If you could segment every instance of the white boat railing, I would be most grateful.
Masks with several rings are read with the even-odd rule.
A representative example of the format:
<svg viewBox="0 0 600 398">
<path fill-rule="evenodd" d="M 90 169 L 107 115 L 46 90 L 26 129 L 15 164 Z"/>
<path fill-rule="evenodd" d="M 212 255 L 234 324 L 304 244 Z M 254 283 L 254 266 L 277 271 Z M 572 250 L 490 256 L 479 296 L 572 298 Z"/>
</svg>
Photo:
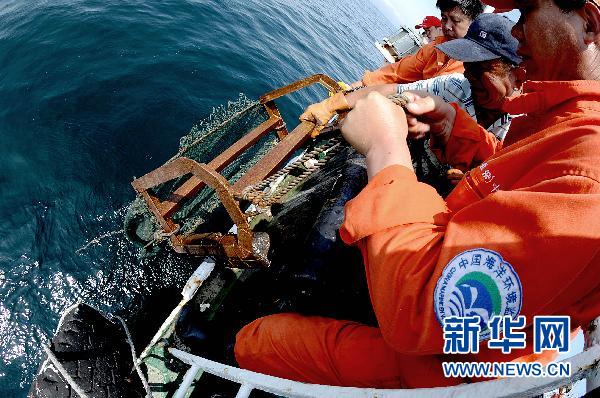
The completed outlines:
<svg viewBox="0 0 600 398">
<path fill-rule="evenodd" d="M 424 44 L 422 37 L 411 29 L 407 27 L 401 27 L 398 31 L 380 41 L 375 42 L 376 47 L 388 63 L 393 63 L 399 60 L 399 59 L 408 55 L 416 53 L 420 47 Z"/>
<path fill-rule="evenodd" d="M 591 324 L 586 336 L 586 347 L 584 351 L 564 361 L 571 364 L 572 373 L 570 377 L 521 378 L 508 378 L 449 387 L 410 389 L 382 389 L 343 387 L 302 383 L 250 371 L 226 365 L 176 349 L 169 349 L 171 354 L 190 366 L 174 398 L 183 398 L 200 370 L 241 385 L 235 398 L 247 398 L 253 390 L 260 390 L 283 397 L 294 398 L 317 398 L 328 397 L 351 398 L 383 398 L 480 397 L 513 397 L 538 396 L 564 386 L 570 385 L 585 378 L 588 393 L 600 386 L 600 317 Z"/>
</svg>

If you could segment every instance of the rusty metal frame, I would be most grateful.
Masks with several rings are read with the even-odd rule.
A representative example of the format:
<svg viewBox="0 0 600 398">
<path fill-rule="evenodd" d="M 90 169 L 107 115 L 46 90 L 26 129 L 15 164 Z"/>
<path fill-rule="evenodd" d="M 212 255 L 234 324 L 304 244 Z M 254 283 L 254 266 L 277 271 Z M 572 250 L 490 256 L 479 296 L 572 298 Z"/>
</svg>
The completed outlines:
<svg viewBox="0 0 600 398">
<path fill-rule="evenodd" d="M 265 265 L 265 257 L 256 253 L 255 236 L 250 227 L 237 199 L 245 188 L 266 178 L 278 170 L 289 157 L 308 140 L 315 125 L 308 122 L 302 122 L 289 134 L 274 100 L 314 84 L 320 84 L 333 93 L 342 90 L 336 81 L 323 74 L 317 74 L 270 92 L 260 97 L 260 103 L 264 106 L 269 118 L 217 156 L 206 165 L 184 157 L 178 158 L 133 181 L 132 186 L 144 200 L 160 225 L 164 234 L 168 236 L 176 252 L 202 256 L 209 255 L 227 257 L 231 264 L 238 266 L 253 266 L 257 263 Z M 172 219 L 173 214 L 180 208 L 184 201 L 193 197 L 206 185 L 214 190 L 237 229 L 237 235 L 219 232 L 185 235 L 178 233 L 178 227 Z M 253 146 L 263 137 L 271 132 L 275 132 L 279 140 L 275 147 L 246 172 L 233 186 L 219 172 L 232 162 L 242 153 Z M 156 186 L 191 173 L 191 177 L 162 202 L 149 191 Z"/>
</svg>

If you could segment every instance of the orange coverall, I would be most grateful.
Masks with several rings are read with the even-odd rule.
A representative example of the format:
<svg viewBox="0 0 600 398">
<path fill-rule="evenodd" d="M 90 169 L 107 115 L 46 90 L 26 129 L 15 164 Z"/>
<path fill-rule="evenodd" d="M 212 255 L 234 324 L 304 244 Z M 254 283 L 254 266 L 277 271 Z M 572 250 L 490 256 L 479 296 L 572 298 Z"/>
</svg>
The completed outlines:
<svg viewBox="0 0 600 398">
<path fill-rule="evenodd" d="M 443 378 L 441 361 L 475 361 L 506 362 L 532 353 L 532 344 L 507 356 L 480 343 L 479 354 L 444 355 L 441 319 L 453 311 L 450 291 L 460 293 L 469 308 L 501 315 L 526 315 L 528 324 L 524 330 L 531 341 L 533 335 L 531 326 L 534 315 L 570 315 L 572 327 L 585 326 L 600 313 L 600 95 L 600 81 L 575 81 L 571 82 L 533 82 L 526 85 L 526 93 L 507 106 L 528 114 L 514 120 L 503 148 L 467 115 L 460 110 L 444 155 L 450 162 L 479 163 L 478 156 L 493 155 L 470 172 L 444 201 L 433 188 L 417 181 L 413 172 L 402 166 L 391 166 L 378 173 L 355 199 L 347 203 L 345 218 L 340 233 L 345 242 L 358 245 L 363 255 L 371 300 L 378 320 L 379 329 L 352 322 L 291 314 L 279 314 L 258 319 L 238 332 L 235 350 L 238 362 L 243 368 L 300 381 L 336 385 L 389 388 L 433 387 L 460 383 L 467 380 Z M 470 302 L 453 281 L 471 278 L 473 274 L 486 274 L 490 291 L 499 292 L 501 300 L 490 306 Z"/>
<path fill-rule="evenodd" d="M 396 63 L 390 64 L 374 71 L 366 71 L 362 79 L 363 84 L 367 86 L 378 84 L 399 83 L 411 83 L 416 81 L 428 79 L 436 76 L 453 73 L 464 73 L 463 63 L 459 61 L 451 59 L 434 46 L 449 41 L 444 37 L 440 35 L 435 41 L 424 46 L 415 54 L 404 57 Z"/>
</svg>

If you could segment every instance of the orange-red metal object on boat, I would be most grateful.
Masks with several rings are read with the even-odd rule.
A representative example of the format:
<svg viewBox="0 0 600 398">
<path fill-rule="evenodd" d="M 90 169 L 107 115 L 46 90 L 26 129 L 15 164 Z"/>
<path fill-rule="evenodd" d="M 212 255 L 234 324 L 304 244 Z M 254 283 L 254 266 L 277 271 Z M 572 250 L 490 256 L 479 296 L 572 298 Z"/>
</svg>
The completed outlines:
<svg viewBox="0 0 600 398">
<path fill-rule="evenodd" d="M 268 93 L 260 97 L 260 103 L 264 106 L 269 118 L 206 164 L 197 162 L 188 158 L 180 157 L 133 181 L 132 186 L 142 197 L 160 225 L 164 236 L 168 236 L 175 251 L 200 256 L 210 255 L 227 259 L 231 266 L 239 268 L 268 265 L 267 255 L 269 243 L 266 234 L 252 232 L 247 218 L 240 206 L 240 198 L 244 189 L 268 177 L 280 168 L 289 157 L 309 139 L 315 125 L 304 121 L 289 133 L 274 101 L 281 97 L 314 84 L 319 84 L 332 92 L 342 91 L 339 84 L 326 75 L 317 74 Z M 237 234 L 219 232 L 183 235 L 179 231 L 179 227 L 173 220 L 172 216 L 181 206 L 183 202 L 192 198 L 204 187 L 213 188 L 237 229 Z M 272 132 L 276 133 L 279 141 L 271 150 L 233 184 L 219 173 L 241 154 L 254 145 L 263 137 Z M 189 174 L 192 176 L 163 201 L 153 195 L 150 190 L 164 183 Z"/>
</svg>

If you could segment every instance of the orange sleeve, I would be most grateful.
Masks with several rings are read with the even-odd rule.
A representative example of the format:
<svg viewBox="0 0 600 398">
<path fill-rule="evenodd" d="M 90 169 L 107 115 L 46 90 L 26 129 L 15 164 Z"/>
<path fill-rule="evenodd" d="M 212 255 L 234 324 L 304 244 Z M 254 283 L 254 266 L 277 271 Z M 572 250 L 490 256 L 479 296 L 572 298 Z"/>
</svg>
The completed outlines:
<svg viewBox="0 0 600 398">
<path fill-rule="evenodd" d="M 443 331 L 441 327 L 438 288 L 450 279 L 461 277 L 463 261 L 490 277 L 499 294 L 498 308 L 489 307 L 498 312 L 522 305 L 521 312 L 531 324 L 533 315 L 554 314 L 571 307 L 579 300 L 600 287 L 598 277 L 591 277 L 598 264 L 594 263 L 600 231 L 596 213 L 600 205 L 599 183 L 585 177 L 565 176 L 541 182 L 527 190 L 497 192 L 454 212 L 448 210 L 442 198 L 430 187 L 417 181 L 412 171 L 401 166 L 390 166 L 376 175 L 359 195 L 347 204 L 345 218 L 339 234 L 346 243 L 358 245 L 362 253 L 372 302 L 384 340 L 398 352 L 417 355 L 442 353 L 443 349 Z M 473 253 L 488 253 L 491 260 L 481 256 L 476 264 Z M 444 307 L 447 314 L 452 308 Z M 450 285 L 446 292 L 450 298 Z"/>
<path fill-rule="evenodd" d="M 433 55 L 433 46 L 428 46 L 423 47 L 415 54 L 404 57 L 400 60 L 392 64 L 389 64 L 374 71 L 366 71 L 363 76 L 362 81 L 364 85 L 369 86 L 378 84 L 401 83 L 411 83 L 416 81 L 423 80 L 423 74 L 429 58 Z"/>
<path fill-rule="evenodd" d="M 434 153 L 442 163 L 446 163 L 463 171 L 467 171 L 472 168 L 482 163 L 496 152 L 502 148 L 502 142 L 497 139 L 494 134 L 490 133 L 482 127 L 467 113 L 456 104 L 452 103 L 450 104 L 456 111 L 456 119 L 448 143 L 444 146 L 437 141 L 434 137 L 430 140 L 431 148 Z"/>
</svg>

